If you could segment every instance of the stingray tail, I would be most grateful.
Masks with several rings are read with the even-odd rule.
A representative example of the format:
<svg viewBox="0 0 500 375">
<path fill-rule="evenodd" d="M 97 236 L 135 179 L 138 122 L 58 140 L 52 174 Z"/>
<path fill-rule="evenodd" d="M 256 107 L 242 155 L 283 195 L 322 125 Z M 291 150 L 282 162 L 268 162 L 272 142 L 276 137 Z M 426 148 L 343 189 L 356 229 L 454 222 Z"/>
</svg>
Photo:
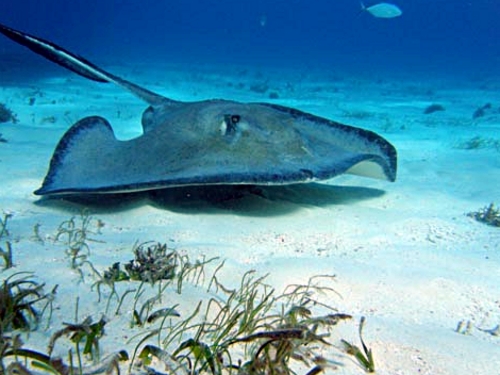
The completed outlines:
<svg viewBox="0 0 500 375">
<path fill-rule="evenodd" d="M 63 48 L 49 41 L 8 27 L 4 25 L 0 24 L 0 32 L 10 39 L 55 63 L 67 69 L 88 79 L 100 82 L 107 82 L 114 83 L 126 89 L 141 99 L 152 105 L 163 103 L 171 100 L 143 88 L 135 84 L 109 73 L 95 65 L 86 59 Z"/>
</svg>

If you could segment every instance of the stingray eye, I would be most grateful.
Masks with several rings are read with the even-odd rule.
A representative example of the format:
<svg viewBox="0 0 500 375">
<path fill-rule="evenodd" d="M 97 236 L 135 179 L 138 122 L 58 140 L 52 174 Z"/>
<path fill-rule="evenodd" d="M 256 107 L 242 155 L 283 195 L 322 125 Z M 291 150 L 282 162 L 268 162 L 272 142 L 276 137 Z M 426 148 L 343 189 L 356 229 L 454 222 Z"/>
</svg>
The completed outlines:
<svg viewBox="0 0 500 375">
<path fill-rule="evenodd" d="M 241 118 L 240 115 L 229 114 L 225 114 L 223 122 L 222 122 L 220 130 L 223 135 L 230 135 L 235 133 L 236 131 L 236 126 L 240 121 Z"/>
</svg>

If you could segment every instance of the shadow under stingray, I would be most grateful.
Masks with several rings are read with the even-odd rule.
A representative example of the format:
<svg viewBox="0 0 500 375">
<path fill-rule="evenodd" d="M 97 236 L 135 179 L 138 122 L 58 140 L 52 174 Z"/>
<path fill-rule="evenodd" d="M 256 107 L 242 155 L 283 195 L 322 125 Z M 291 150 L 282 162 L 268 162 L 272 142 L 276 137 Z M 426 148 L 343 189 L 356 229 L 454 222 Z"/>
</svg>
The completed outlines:
<svg viewBox="0 0 500 375">
<path fill-rule="evenodd" d="M 281 216 L 307 206 L 325 207 L 333 205 L 344 204 L 379 197 L 385 194 L 383 190 L 362 187 L 340 186 L 316 183 L 274 186 L 227 185 L 205 186 L 195 186 L 172 188 L 143 192 L 119 194 L 102 194 L 74 196 L 45 197 L 36 202 L 37 205 L 56 207 L 63 210 L 74 211 L 75 205 L 88 207 L 95 213 L 113 213 L 125 211 L 145 205 L 150 205 L 157 208 L 185 214 L 230 213 L 246 216 Z"/>
</svg>

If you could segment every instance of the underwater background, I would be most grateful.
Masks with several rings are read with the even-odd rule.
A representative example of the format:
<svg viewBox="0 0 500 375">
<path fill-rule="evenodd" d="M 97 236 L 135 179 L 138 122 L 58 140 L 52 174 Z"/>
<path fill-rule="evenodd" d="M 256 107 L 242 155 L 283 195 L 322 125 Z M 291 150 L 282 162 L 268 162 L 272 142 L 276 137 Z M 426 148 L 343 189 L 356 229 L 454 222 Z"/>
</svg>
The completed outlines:
<svg viewBox="0 0 500 375">
<path fill-rule="evenodd" d="M 428 75 L 472 75 L 497 73 L 500 65 L 500 21 L 500 2 L 496 0 L 398 0 L 394 2 L 403 10 L 402 16 L 392 19 L 378 19 L 365 12 L 360 12 L 361 6 L 357 0 L 183 0 L 179 1 L 151 0 L 136 1 L 130 0 L 76 0 L 72 1 L 52 0 L 24 0 L 20 1 L 5 1 L 0 4 L 1 23 L 44 37 L 100 63 L 122 61 L 233 64 L 255 64 L 268 66 L 313 68 L 318 67 L 364 72 L 417 73 Z M 0 54 L 16 51 L 10 41 L 2 38 L 0 42 Z M 366 7 L 378 3 L 366 1 Z"/>
<path fill-rule="evenodd" d="M 119 141 L 142 135 L 141 116 L 147 105 L 116 85 L 106 85 L 83 79 L 0 35 L 0 282 L 31 274 L 55 294 L 54 310 L 30 331 L 22 333 L 24 347 L 46 353 L 51 336 L 70 323 L 109 317 L 100 346 L 103 357 L 119 349 L 138 354 L 143 344 L 160 343 L 160 336 L 142 340 L 164 322 L 136 323 L 136 305 L 148 313 L 174 305 L 184 320 L 203 302 L 203 309 L 213 300 L 229 300 L 226 290 L 243 287 L 242 276 L 254 272 L 279 293 L 328 274 L 325 284 L 331 292 L 312 302 L 315 317 L 338 312 L 354 317 L 335 326 L 327 340 L 334 344 L 320 354 L 338 366 L 326 369 L 328 374 L 353 375 L 366 373 L 349 353 L 340 350 L 340 338 L 361 346 L 361 317 L 367 320 L 364 337 L 374 354 L 377 374 L 466 375 L 499 374 L 500 276 L 500 0 L 387 0 L 402 8 L 402 17 L 380 19 L 362 10 L 359 0 L 121 0 L 5 0 L 0 2 L 0 23 L 50 41 L 84 57 L 105 70 L 174 100 L 185 101 L 220 98 L 245 102 L 266 102 L 293 108 L 378 133 L 397 147 L 398 173 L 395 183 L 345 174 L 325 182 L 266 187 L 228 197 L 193 188 L 124 195 L 105 201 L 42 199 L 32 193 L 44 180 L 55 146 L 72 125 L 86 116 L 105 116 Z M 138 246 L 152 244 L 161 249 L 173 250 L 195 265 L 214 258 L 218 262 L 207 266 L 205 281 L 187 280 L 181 295 L 175 285 L 139 287 L 134 279 L 105 285 L 102 275 L 130 263 Z M 74 252 L 67 227 L 89 232 L 88 242 L 77 241 L 80 247 Z M 66 360 L 73 342 L 64 336 L 53 354 Z M 12 247 L 13 267 L 7 268 L 2 251 Z M 219 270 L 219 260 L 225 264 L 217 275 L 218 292 L 206 286 Z M 139 361 L 123 362 L 122 373 L 134 365 Z M 166 289 L 169 297 L 149 304 Z M 305 365 L 294 374 L 313 373 Z M 271 318 L 284 308 L 270 307 Z M 2 340 L 0 331 L 0 374 L 2 367 Z M 171 354 L 176 346 L 164 344 Z M 365 0 L 365 7 L 378 2 Z M 204 322 L 203 312 L 196 318 Z"/>
</svg>

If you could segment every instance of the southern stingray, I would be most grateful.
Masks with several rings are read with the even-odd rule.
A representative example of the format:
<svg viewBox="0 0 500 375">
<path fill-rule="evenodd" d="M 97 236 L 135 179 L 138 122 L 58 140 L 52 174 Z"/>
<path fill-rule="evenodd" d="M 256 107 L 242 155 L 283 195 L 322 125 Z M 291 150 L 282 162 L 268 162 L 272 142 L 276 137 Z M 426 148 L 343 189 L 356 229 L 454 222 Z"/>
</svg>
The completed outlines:
<svg viewBox="0 0 500 375">
<path fill-rule="evenodd" d="M 395 148 L 386 140 L 374 132 L 342 124 L 295 109 L 268 103 L 242 103 L 229 100 L 214 99 L 192 102 L 181 102 L 164 97 L 105 71 L 87 60 L 46 40 L 0 25 L 0 33 L 50 60 L 82 76 L 95 81 L 115 83 L 149 104 L 142 117 L 143 134 L 133 139 L 125 141 L 117 140 L 108 121 L 100 116 L 86 117 L 76 123 L 63 135 L 53 154 L 48 172 L 41 187 L 34 193 L 38 195 L 89 194 L 129 192 L 197 185 L 282 185 L 324 180 L 346 173 L 394 181 L 396 177 L 397 155 Z"/>
</svg>

